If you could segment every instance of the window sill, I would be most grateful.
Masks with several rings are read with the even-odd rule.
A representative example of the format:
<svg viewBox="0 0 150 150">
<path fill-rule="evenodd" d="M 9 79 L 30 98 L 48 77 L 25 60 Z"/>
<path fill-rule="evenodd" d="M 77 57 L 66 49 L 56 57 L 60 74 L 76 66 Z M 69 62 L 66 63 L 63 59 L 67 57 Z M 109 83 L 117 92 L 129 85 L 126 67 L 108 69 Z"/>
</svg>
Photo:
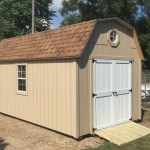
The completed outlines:
<svg viewBox="0 0 150 150">
<path fill-rule="evenodd" d="M 19 91 L 17 91 L 16 94 L 19 95 L 28 96 L 27 92 Z"/>
</svg>

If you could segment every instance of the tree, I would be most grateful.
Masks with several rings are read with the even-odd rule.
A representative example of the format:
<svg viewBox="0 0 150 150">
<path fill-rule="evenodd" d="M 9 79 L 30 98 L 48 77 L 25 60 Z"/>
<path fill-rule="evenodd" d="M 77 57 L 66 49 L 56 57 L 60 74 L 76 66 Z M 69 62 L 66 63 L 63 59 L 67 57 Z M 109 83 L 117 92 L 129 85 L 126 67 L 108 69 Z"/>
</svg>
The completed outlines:
<svg viewBox="0 0 150 150">
<path fill-rule="evenodd" d="M 149 16 L 150 18 L 150 1 L 148 0 L 137 0 L 137 2 L 139 6 L 141 9 L 141 14 L 144 15 Z"/>
<path fill-rule="evenodd" d="M 20 35 L 27 34 L 31 32 L 32 16 L 32 1 L 30 0 L 1 0 L 0 5 L 0 39 L 5 38 L 7 38 Z M 35 31 L 42 31 L 50 28 L 52 17 L 56 14 L 54 13 L 56 12 L 49 8 L 52 4 L 53 0 L 36 0 L 35 3 Z"/>
<path fill-rule="evenodd" d="M 143 62 L 143 67 L 144 71 L 146 69 L 150 70 L 150 1 L 148 0 L 138 0 L 138 5 L 140 9 L 140 12 L 139 17 L 136 22 L 135 27 L 137 31 L 141 47 L 143 51 L 144 56 L 146 60 L 146 61 Z"/>
<path fill-rule="evenodd" d="M 80 20 L 78 20 L 79 15 L 80 16 L 79 12 L 77 12 L 78 8 L 78 0 L 72 0 L 66 1 L 68 0 L 63 0 L 62 3 L 61 3 L 63 7 L 59 10 L 60 14 L 65 18 L 63 20 L 60 24 L 60 26 L 64 26 L 80 22 L 83 22 Z"/>
<path fill-rule="evenodd" d="M 135 1 L 136 0 L 63 0 L 62 3 L 62 8 L 59 10 L 61 14 L 64 18 L 60 25 L 62 26 L 71 24 L 79 22 L 86 21 L 93 19 L 103 18 L 118 17 L 130 24 L 134 24 L 134 23 L 136 19 L 136 14 L 138 9 L 136 4 Z"/>
</svg>

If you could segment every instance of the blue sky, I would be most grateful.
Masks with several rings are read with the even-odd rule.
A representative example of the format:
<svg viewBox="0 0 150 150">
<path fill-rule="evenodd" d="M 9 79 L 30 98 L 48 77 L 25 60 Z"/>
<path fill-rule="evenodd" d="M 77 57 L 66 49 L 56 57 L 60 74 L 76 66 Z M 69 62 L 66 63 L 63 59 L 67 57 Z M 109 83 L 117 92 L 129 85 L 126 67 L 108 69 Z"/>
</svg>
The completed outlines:
<svg viewBox="0 0 150 150">
<path fill-rule="evenodd" d="M 54 11 L 58 11 L 56 13 L 56 17 L 53 17 L 53 24 L 51 25 L 51 29 L 53 29 L 59 27 L 59 25 L 63 18 L 61 16 L 58 10 L 60 9 L 62 0 L 53 0 L 53 5 L 51 7 Z"/>
</svg>

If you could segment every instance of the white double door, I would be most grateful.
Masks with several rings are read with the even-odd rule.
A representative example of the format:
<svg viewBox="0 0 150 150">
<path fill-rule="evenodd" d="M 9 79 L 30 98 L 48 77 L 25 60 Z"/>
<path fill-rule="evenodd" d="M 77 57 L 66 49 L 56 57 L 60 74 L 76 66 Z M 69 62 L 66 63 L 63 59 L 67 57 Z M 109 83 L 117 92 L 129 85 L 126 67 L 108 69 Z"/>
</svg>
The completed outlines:
<svg viewBox="0 0 150 150">
<path fill-rule="evenodd" d="M 131 69 L 131 65 L 130 61 L 118 60 L 105 60 L 95 59 L 93 65 L 94 63 L 94 76 L 93 74 L 94 84 L 93 102 L 94 118 L 94 128 L 97 129 L 101 129 L 128 121 L 131 117 Z"/>
</svg>

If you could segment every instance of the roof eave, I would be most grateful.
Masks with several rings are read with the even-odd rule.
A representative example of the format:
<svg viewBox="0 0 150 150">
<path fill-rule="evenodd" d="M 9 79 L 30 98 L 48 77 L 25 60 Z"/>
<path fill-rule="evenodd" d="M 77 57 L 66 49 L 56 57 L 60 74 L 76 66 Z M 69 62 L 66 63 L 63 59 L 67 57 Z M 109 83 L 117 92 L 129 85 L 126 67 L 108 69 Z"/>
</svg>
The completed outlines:
<svg viewBox="0 0 150 150">
<path fill-rule="evenodd" d="M 77 56 L 68 56 L 60 57 L 62 56 L 58 57 L 49 57 L 35 58 L 29 58 L 25 59 L 27 58 L 23 59 L 14 59 L 4 60 L 0 60 L 0 62 L 18 62 L 29 61 L 33 61 L 44 60 L 48 60 L 61 59 L 71 59 L 75 58 L 74 59 L 79 57 Z"/>
</svg>

